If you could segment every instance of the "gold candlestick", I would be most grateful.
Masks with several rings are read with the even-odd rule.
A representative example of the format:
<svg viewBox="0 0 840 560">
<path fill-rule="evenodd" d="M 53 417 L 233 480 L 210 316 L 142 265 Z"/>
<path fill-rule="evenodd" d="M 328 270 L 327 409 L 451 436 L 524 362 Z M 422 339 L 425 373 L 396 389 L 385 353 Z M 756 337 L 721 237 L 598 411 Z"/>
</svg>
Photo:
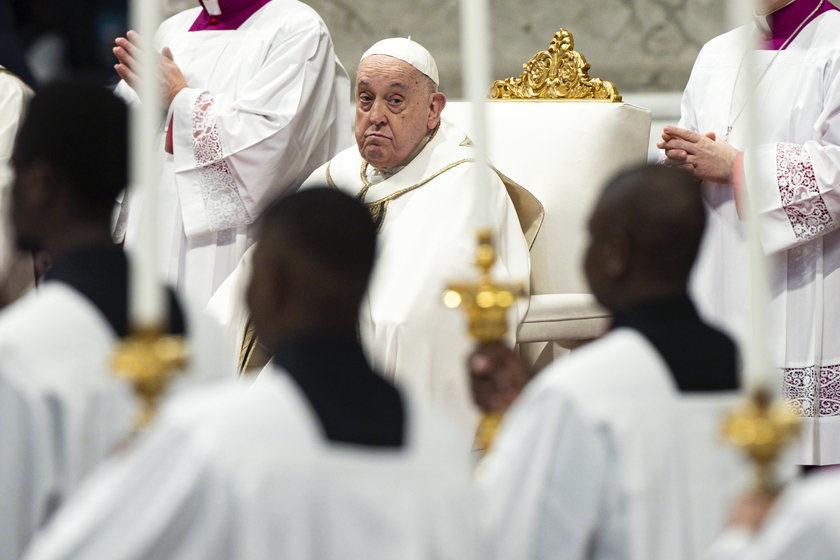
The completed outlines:
<svg viewBox="0 0 840 560">
<path fill-rule="evenodd" d="M 782 449 L 798 435 L 800 425 L 799 418 L 786 411 L 780 403 L 774 402 L 766 389 L 757 389 L 743 407 L 734 411 L 723 420 L 722 431 L 724 440 L 746 452 L 755 467 L 755 492 L 773 494 L 779 490 L 780 485 L 775 476 L 774 469 Z"/>
<path fill-rule="evenodd" d="M 444 304 L 449 308 L 463 307 L 467 313 L 469 334 L 481 345 L 492 345 L 500 343 L 507 333 L 507 309 L 515 303 L 518 298 L 527 296 L 524 284 L 503 284 L 493 281 L 490 271 L 496 259 L 492 233 L 485 228 L 478 231 L 478 245 L 476 257 L 476 265 L 481 273 L 477 282 L 453 283 L 448 285 L 443 295 Z M 502 413 L 483 414 L 476 433 L 476 443 L 480 451 L 486 452 L 491 445 L 503 415 Z"/>
<path fill-rule="evenodd" d="M 137 412 L 136 428 L 138 432 L 148 425 L 154 417 L 161 398 L 172 378 L 186 368 L 188 355 L 186 342 L 183 336 L 164 334 L 165 329 L 161 328 L 134 329 L 134 333 L 120 343 L 112 362 L 116 376 L 131 383 L 136 393 L 141 398 L 141 409 Z"/>
</svg>

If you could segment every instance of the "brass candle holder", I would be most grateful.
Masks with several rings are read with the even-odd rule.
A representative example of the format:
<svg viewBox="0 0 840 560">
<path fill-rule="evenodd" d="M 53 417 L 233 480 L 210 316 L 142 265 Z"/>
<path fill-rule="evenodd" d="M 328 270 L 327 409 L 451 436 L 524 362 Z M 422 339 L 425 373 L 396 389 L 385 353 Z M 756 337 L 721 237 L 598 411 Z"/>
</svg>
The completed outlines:
<svg viewBox="0 0 840 560">
<path fill-rule="evenodd" d="M 449 284 L 443 294 L 444 304 L 450 308 L 462 307 L 467 314 L 469 332 L 479 345 L 494 345 L 502 342 L 508 330 L 507 319 L 507 311 L 518 299 L 527 295 L 524 284 L 504 284 L 496 282 L 491 278 L 490 270 L 497 259 L 491 230 L 481 229 L 478 233 L 478 244 L 475 263 L 480 273 L 478 282 L 463 282 Z M 502 413 L 483 414 L 476 432 L 476 444 L 480 451 L 485 452 L 490 448 L 503 415 Z"/>
<path fill-rule="evenodd" d="M 781 485 L 775 476 L 775 466 L 783 448 L 797 437 L 800 426 L 798 417 L 786 411 L 781 403 L 773 401 L 766 387 L 755 391 L 741 409 L 735 410 L 725 418 L 721 427 L 724 440 L 728 443 L 742 449 L 749 457 L 755 468 L 754 490 L 759 493 L 774 494 L 779 490 Z"/>
<path fill-rule="evenodd" d="M 133 333 L 119 344 L 112 361 L 116 376 L 129 382 L 133 387 L 135 392 L 141 400 L 141 408 L 137 411 L 136 430 L 140 431 L 148 425 L 155 416 L 162 396 L 173 378 L 184 370 L 188 362 L 187 344 L 184 336 L 164 334 L 166 329 L 157 328 L 135 328 Z"/>
</svg>

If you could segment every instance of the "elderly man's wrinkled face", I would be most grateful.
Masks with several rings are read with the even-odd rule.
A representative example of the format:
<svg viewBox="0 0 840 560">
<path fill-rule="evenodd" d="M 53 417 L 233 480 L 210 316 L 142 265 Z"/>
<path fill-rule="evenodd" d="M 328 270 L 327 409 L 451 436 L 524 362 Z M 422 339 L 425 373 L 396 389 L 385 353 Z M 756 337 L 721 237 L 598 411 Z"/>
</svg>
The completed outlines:
<svg viewBox="0 0 840 560">
<path fill-rule="evenodd" d="M 367 162 L 378 167 L 392 167 L 403 161 L 423 139 L 426 134 L 437 126 L 446 97 L 440 92 L 432 92 L 429 79 L 411 65 L 399 59 L 384 55 L 373 55 L 364 59 L 358 68 L 355 92 L 356 102 L 355 135 L 360 153 Z"/>
</svg>

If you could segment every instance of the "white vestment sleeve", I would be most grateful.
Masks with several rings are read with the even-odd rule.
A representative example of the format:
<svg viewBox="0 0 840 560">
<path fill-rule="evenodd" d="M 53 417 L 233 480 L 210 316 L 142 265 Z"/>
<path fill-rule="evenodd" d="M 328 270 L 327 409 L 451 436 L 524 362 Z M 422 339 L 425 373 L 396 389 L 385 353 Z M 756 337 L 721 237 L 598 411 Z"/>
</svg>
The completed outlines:
<svg viewBox="0 0 840 560">
<path fill-rule="evenodd" d="M 616 466 L 618 460 L 605 432 L 584 419 L 569 400 L 551 391 L 526 392 L 510 411 L 491 452 L 478 469 L 481 558 L 501 560 L 621 559 L 629 556 L 619 509 Z"/>
<path fill-rule="evenodd" d="M 822 110 L 810 133 L 813 139 L 802 144 L 788 143 L 774 143 L 761 145 L 745 152 L 749 201 L 752 212 L 756 215 L 762 246 L 767 254 L 789 249 L 835 230 L 840 222 L 840 68 L 834 63 L 829 69 L 825 84 Z M 749 177 L 758 177 L 756 184 L 750 185 Z"/>
<path fill-rule="evenodd" d="M 287 38 L 271 45 L 258 72 L 234 95 L 187 88 L 178 93 L 170 108 L 176 186 L 181 206 L 186 236 L 194 236 L 250 224 L 266 204 L 285 190 L 292 191 L 300 185 L 297 179 L 312 154 L 339 115 L 333 115 L 332 100 L 338 65 L 334 59 L 331 41 L 326 29 L 315 27 L 303 27 Z"/>
</svg>

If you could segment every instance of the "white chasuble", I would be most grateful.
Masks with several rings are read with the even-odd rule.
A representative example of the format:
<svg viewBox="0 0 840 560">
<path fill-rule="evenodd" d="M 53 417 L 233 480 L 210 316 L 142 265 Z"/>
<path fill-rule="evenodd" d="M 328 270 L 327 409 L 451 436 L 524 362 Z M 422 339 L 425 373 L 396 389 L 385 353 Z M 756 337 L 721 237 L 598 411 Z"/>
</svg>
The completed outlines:
<svg viewBox="0 0 840 560">
<path fill-rule="evenodd" d="M 840 219 L 840 13 L 831 10 L 807 24 L 784 51 L 759 51 L 744 59 L 745 34 L 753 33 L 753 25 L 727 33 L 707 43 L 698 57 L 683 98 L 680 126 L 702 133 L 712 131 L 722 138 L 734 119 L 730 143 L 740 151 L 746 148 L 745 119 L 735 117 L 744 105 L 747 92 L 734 85 L 741 65 L 754 60 L 753 76 L 765 75 L 749 94 L 755 102 L 757 147 L 744 153 L 745 167 L 758 181 L 747 185 L 748 207 L 757 216 L 759 233 L 770 271 L 771 298 L 767 345 L 791 410 L 805 417 L 807 435 L 803 439 L 801 461 L 806 464 L 840 464 L 840 297 L 840 233 L 836 232 Z M 731 186 L 704 183 L 703 190 L 709 211 L 708 225 L 693 279 L 693 296 L 703 317 L 743 341 L 748 334 L 750 311 L 749 273 L 745 226 L 739 221 Z M 745 80 L 743 68 L 739 80 Z"/>
<path fill-rule="evenodd" d="M 456 431 L 433 407 L 408 394 L 405 399 L 406 436 L 403 448 L 377 448 L 328 442 L 309 402 L 291 377 L 276 368 L 264 372 L 249 390 L 232 381 L 199 390 L 170 402 L 136 448 L 102 465 L 33 544 L 25 558 L 29 560 L 108 558 L 112 560 L 168 559 L 173 560 L 470 560 L 475 558 L 474 508 L 469 458 Z"/>
<path fill-rule="evenodd" d="M 505 416 L 493 446 L 478 470 L 481 557 L 494 560 L 692 560 L 700 557 L 725 523 L 730 505 L 748 479 L 749 472 L 734 449 L 725 448 L 719 439 L 719 419 L 736 401 L 735 393 L 680 393 L 665 362 L 645 337 L 633 329 L 619 328 L 537 374 Z"/>
<path fill-rule="evenodd" d="M 161 269 L 167 282 L 177 285 L 179 292 L 203 306 L 236 265 L 244 252 L 254 241 L 250 226 L 265 206 L 280 194 L 294 192 L 313 170 L 352 142 L 348 76 L 335 55 L 328 31 L 320 17 L 309 7 L 295 0 L 273 0 L 258 10 L 236 30 L 188 31 L 202 8 L 189 9 L 163 22 L 154 39 L 155 49 L 170 48 L 188 86 L 173 101 L 163 124 L 171 125 L 172 153 L 166 153 L 163 130 L 159 150 L 163 164 L 157 220 L 161 247 Z M 116 235 L 124 228 L 128 249 L 140 234 L 136 206 L 143 204 L 139 194 L 124 204 Z M 137 100 L 135 93 L 123 82 L 116 90 L 127 98 Z"/>
<path fill-rule="evenodd" d="M 448 282 L 477 279 L 477 270 L 474 265 L 480 198 L 489 198 L 491 223 L 487 224 L 495 236 L 498 259 L 493 269 L 494 277 L 503 282 L 528 282 L 530 267 L 528 246 L 511 199 L 497 173 L 487 172 L 488 184 L 476 185 L 474 178 L 479 169 L 476 150 L 469 147 L 465 134 L 443 120 L 441 127 L 416 157 L 394 175 L 371 185 L 366 176 L 372 172 L 355 147 L 345 150 L 307 179 L 305 186 L 331 185 L 354 197 L 360 197 L 380 219 L 377 259 L 367 298 L 362 307 L 360 323 L 362 341 L 375 369 L 419 390 L 446 406 L 470 430 L 474 429 L 477 416 L 468 385 L 466 359 L 472 345 L 468 335 L 463 311 L 447 309 L 442 302 L 442 293 Z M 527 309 L 527 301 L 521 301 L 509 314 L 511 338 Z"/>
</svg>

